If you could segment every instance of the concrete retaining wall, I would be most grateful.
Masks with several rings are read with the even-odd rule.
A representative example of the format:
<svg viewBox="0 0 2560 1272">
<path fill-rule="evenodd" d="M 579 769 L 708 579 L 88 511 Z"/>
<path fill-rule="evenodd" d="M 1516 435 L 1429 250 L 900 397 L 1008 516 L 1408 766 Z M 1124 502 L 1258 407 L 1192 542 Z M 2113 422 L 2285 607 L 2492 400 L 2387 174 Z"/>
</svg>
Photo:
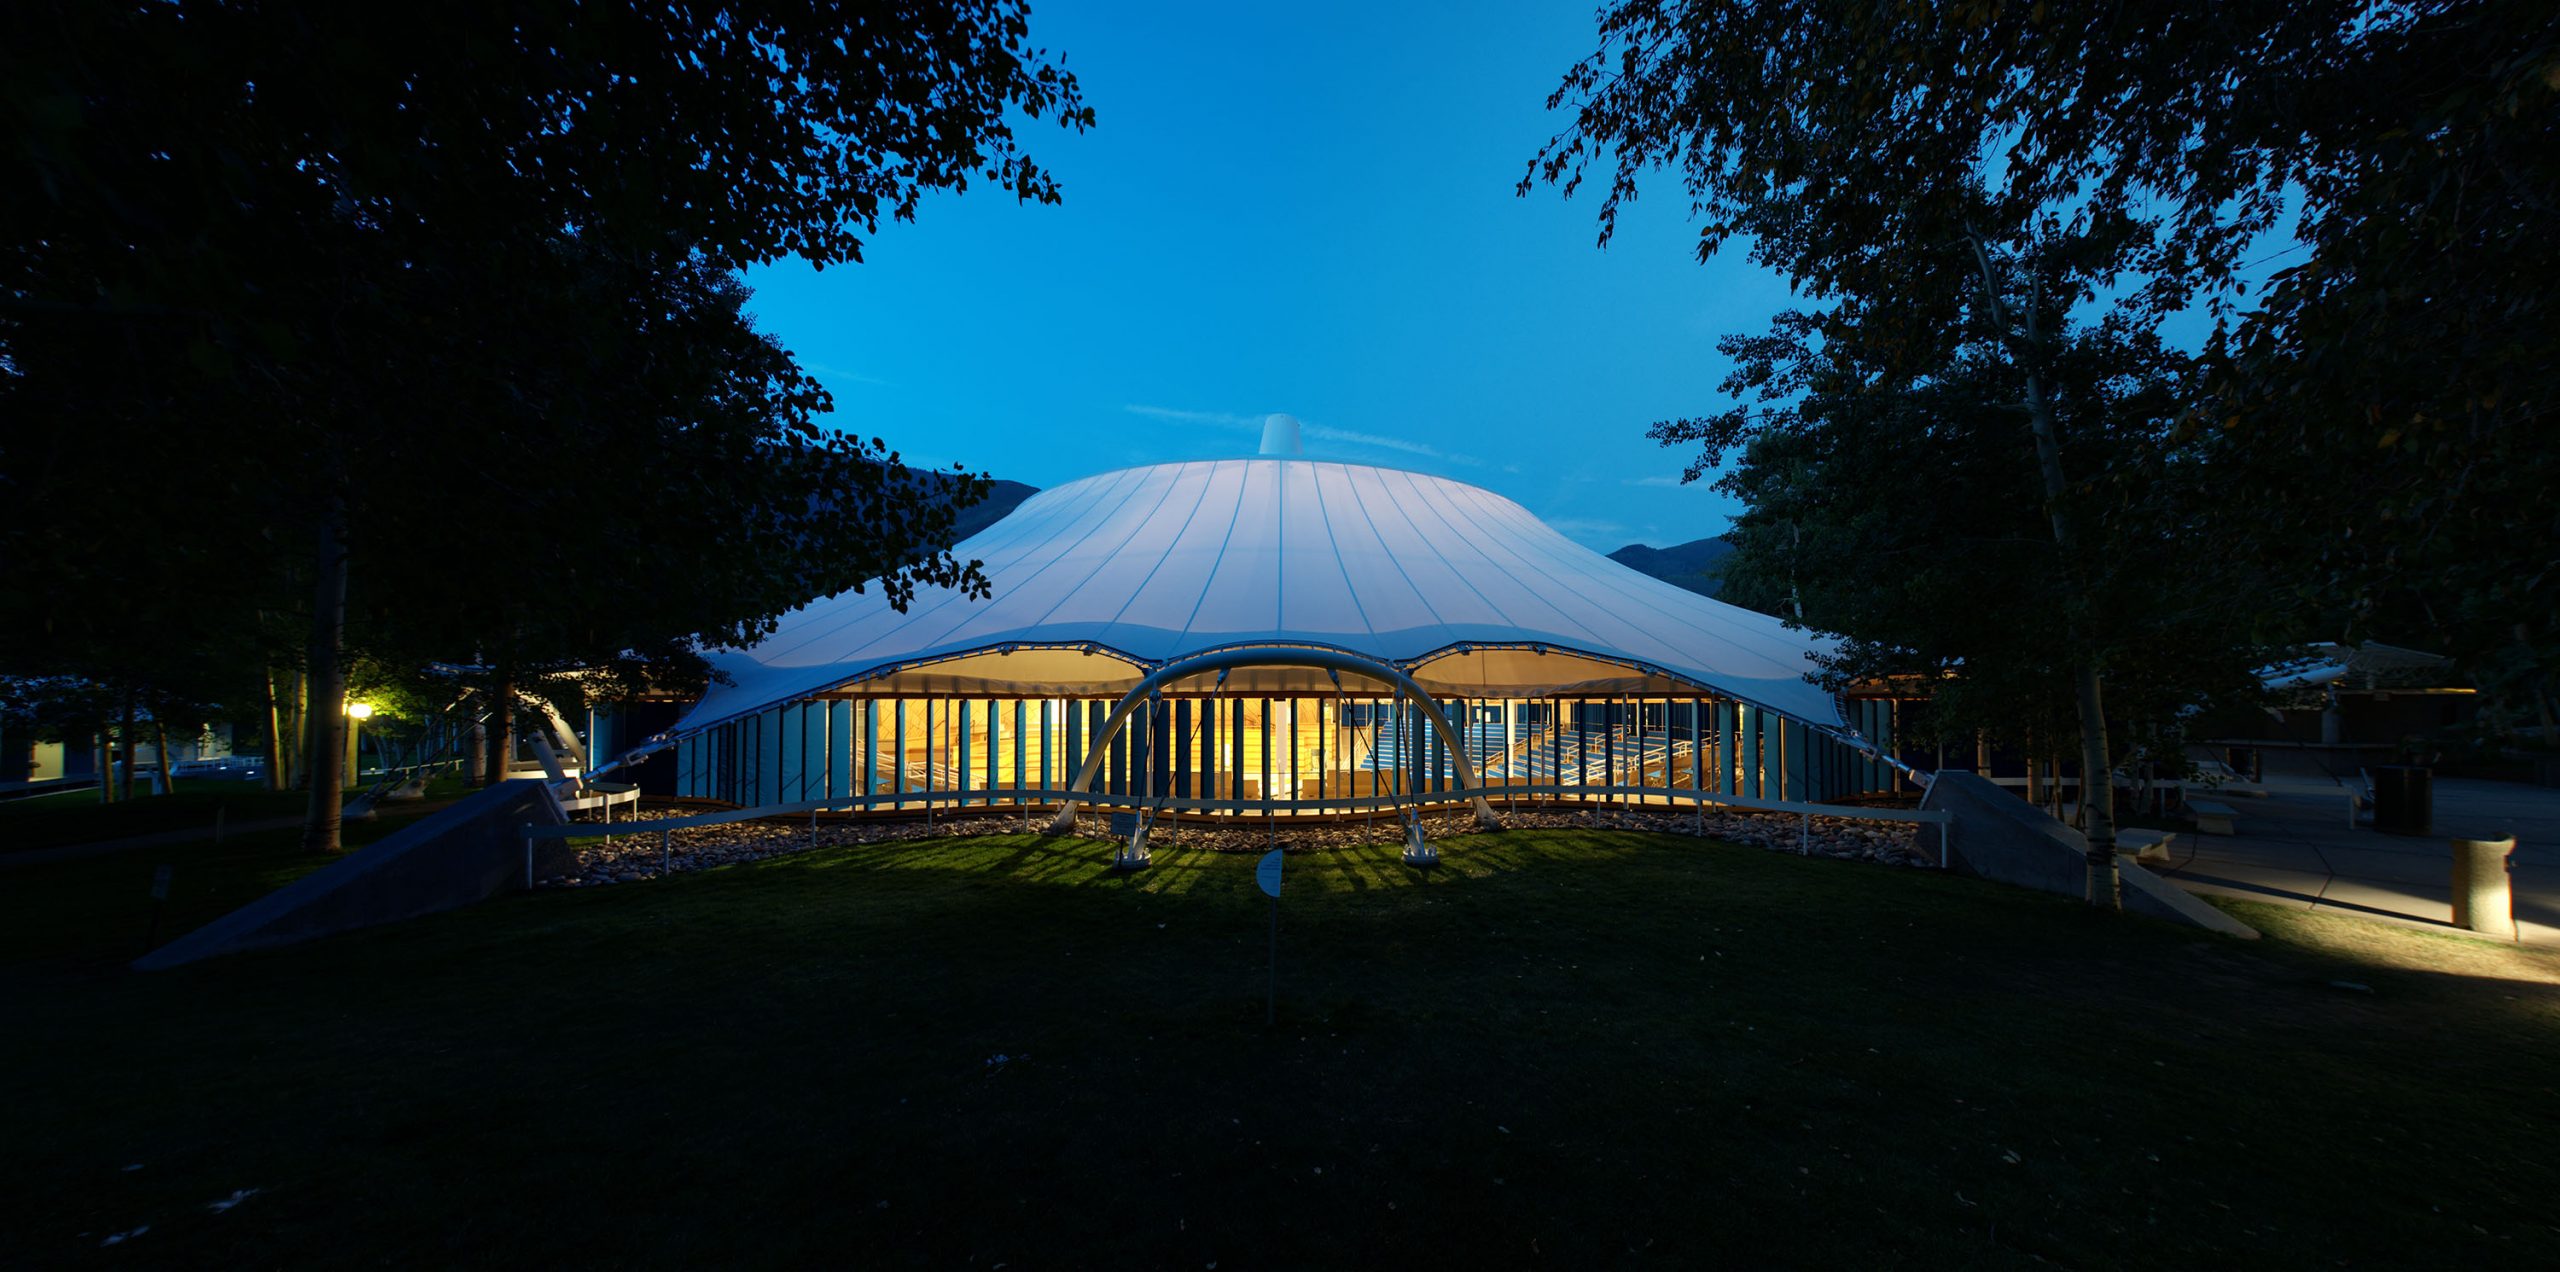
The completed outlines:
<svg viewBox="0 0 2560 1272">
<path fill-rule="evenodd" d="M 565 819 L 543 781 L 512 780 L 484 790 L 143 956 L 131 965 L 138 970 L 164 969 L 228 953 L 289 944 L 468 905 L 525 886 L 526 850 L 520 828 L 528 823 L 559 824 Z M 569 872 L 574 854 L 567 840 L 535 840 L 534 876 L 541 880 Z"/>
<path fill-rule="evenodd" d="M 1954 818 L 1946 827 L 1948 868 L 1983 878 L 2072 897 L 2086 896 L 2086 839 L 2081 833 L 1976 774 L 1960 771 L 1939 772 L 1921 806 L 1949 811 Z M 2124 910 L 2253 939 L 2255 930 L 2129 860 L 2119 856 Z M 1920 839 L 1925 849 L 1931 837 L 1924 834 Z"/>
</svg>

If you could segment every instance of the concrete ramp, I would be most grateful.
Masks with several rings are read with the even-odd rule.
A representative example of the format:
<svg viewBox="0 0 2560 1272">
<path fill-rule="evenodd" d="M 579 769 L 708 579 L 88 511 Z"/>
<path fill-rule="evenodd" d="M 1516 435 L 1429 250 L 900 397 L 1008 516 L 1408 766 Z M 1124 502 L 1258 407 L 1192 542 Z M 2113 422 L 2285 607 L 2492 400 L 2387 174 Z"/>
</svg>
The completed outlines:
<svg viewBox="0 0 2560 1272">
<path fill-rule="evenodd" d="M 1975 773 L 1939 772 L 1921 805 L 1953 814 L 1946 826 L 1948 867 L 1983 878 L 2077 898 L 2085 895 L 2087 841 L 2081 833 Z M 2120 854 L 2123 907 L 2130 912 L 2253 939 L 2258 932 Z"/>
<path fill-rule="evenodd" d="M 225 954 L 298 943 L 348 931 L 461 907 L 526 886 L 527 856 L 521 828 L 527 824 L 560 824 L 566 818 L 542 781 L 519 778 L 493 786 L 152 951 L 131 964 L 137 970 L 161 970 Z M 568 840 L 535 840 L 532 875 L 538 880 L 568 872 L 573 854 Z"/>
</svg>

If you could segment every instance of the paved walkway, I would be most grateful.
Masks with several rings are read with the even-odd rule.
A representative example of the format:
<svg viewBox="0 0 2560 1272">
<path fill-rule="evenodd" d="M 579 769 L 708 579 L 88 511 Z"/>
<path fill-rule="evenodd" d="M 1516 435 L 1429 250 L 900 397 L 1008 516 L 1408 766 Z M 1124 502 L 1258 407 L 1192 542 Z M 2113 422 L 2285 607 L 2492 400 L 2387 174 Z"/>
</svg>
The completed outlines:
<svg viewBox="0 0 2560 1272">
<path fill-rule="evenodd" d="M 2495 839 L 2512 833 L 2519 842 L 2513 860 L 2516 915 L 2524 941 L 2560 944 L 2560 790 L 2470 779 L 2439 779 L 2434 788 L 2434 832 L 2428 837 L 2407 837 L 2347 826 L 2344 793 L 2330 784 L 2269 782 L 2271 793 L 2264 798 L 2233 794 L 2219 799 L 2237 811 L 2234 836 L 2181 833 L 2160 873 L 2195 891 L 2211 892 L 2414 924 L 2450 928 L 2450 841 L 2458 838 Z"/>
</svg>

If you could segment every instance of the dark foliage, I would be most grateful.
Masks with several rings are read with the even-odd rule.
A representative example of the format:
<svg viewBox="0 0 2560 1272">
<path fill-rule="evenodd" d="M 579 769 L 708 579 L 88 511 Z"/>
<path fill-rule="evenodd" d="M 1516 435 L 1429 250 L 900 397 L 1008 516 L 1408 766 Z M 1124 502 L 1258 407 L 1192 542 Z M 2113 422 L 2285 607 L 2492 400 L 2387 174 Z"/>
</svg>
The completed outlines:
<svg viewBox="0 0 2560 1272">
<path fill-rule="evenodd" d="M 2518 716 L 2552 726 L 2560 657 L 2560 446 L 2560 317 L 2552 292 L 2560 261 L 2560 10 L 2546 4 L 2423 6 L 2424 16 L 2373 40 L 2355 63 L 2357 90 L 2328 99 L 2323 135 L 2345 158 L 2306 176 L 2302 249 L 2215 353 L 2222 366 L 2219 400 L 2197 420 L 2231 484 L 2276 496 L 2244 502 L 2234 518 L 2263 535 L 2267 592 L 2315 636 L 2396 641 L 2455 655 Z"/>
<path fill-rule="evenodd" d="M 2547 438 L 2560 351 L 2547 279 L 2560 274 L 2551 227 L 2560 204 L 2560 10 L 2529 0 L 2431 0 L 2382 8 L 2346 0 L 2174 0 L 2134 6 L 2054 0 L 1916 5 L 1847 0 L 1788 6 L 1733 0 L 1624 0 L 1601 13 L 1601 48 L 1571 71 L 1551 102 L 1574 117 L 1523 178 L 1575 188 L 1595 165 L 1607 176 L 1601 234 L 1652 171 L 1673 169 L 1701 219 L 1701 256 L 1733 244 L 1785 273 L 1909 375 L 1943 365 L 1966 305 L 1966 239 L 2030 255 L 2046 223 L 2097 251 L 2073 266 L 2136 321 L 2204 302 L 2228 320 L 2198 382 L 2196 427 L 2211 436 L 2217 547 L 2247 557 L 2266 622 L 2301 637 L 2393 640 L 2444 649 L 2547 714 L 2560 658 L 2560 565 L 2545 547 L 2560 531 L 2541 492 L 2560 479 Z M 2289 262 L 2255 303 L 2241 279 L 2272 258 Z"/>
<path fill-rule="evenodd" d="M 1824 673 L 1834 689 L 1885 683 L 1932 697 L 1931 725 L 1960 740 L 1979 734 L 2047 754 L 2078 728 L 2070 709 L 2075 650 L 2088 647 L 2106 677 L 2112 750 L 2174 756 L 2182 722 L 2200 701 L 2247 701 L 2260 646 L 2236 621 L 2230 551 L 2201 539 L 2196 445 L 2176 440 L 2188 362 L 2149 340 L 2104 328 L 2072 332 L 2053 365 L 2066 467 L 2084 476 L 2077 505 L 2088 551 L 2086 641 L 2072 632 L 2072 597 L 2032 469 L 2018 458 L 2029 443 L 2011 368 L 1987 349 L 1969 349 L 1940 375 L 1881 388 L 1849 343 L 1784 337 L 1726 343 L 1742 357 L 1730 388 L 1761 398 L 1722 417 L 1743 443 L 1718 487 L 1744 501 L 1724 570 L 1728 599 L 1846 638 Z"/>
<path fill-rule="evenodd" d="M 1027 41 L 1019 0 L 789 6 L 454 5 L 408 8 L 204 1 L 154 5 L 21 5 L 1 54 L 0 405 L 0 498 L 14 510 L 0 543 L 0 651 L 16 669 L 175 683 L 171 649 L 209 648 L 236 683 L 308 646 L 319 730 L 334 727 L 341 610 L 357 647 L 396 667 L 432 657 L 528 667 L 639 659 L 682 677 L 695 642 L 750 639 L 792 604 L 873 580 L 901 601 L 919 581 L 983 587 L 972 565 L 935 550 L 984 481 L 958 472 L 928 484 L 881 439 L 823 429 L 827 394 L 746 321 L 734 266 L 793 255 L 819 265 L 860 260 L 863 239 L 934 191 L 986 183 L 1026 201 L 1056 202 L 1058 184 L 1016 144 L 1017 113 L 1089 126 L 1074 78 Z"/>
</svg>

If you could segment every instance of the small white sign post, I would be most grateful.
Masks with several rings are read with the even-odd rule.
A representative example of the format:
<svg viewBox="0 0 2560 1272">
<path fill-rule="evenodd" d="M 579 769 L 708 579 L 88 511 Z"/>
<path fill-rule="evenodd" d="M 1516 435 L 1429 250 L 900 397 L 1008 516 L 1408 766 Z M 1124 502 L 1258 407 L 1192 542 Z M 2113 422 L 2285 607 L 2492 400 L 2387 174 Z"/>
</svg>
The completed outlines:
<svg viewBox="0 0 2560 1272">
<path fill-rule="evenodd" d="M 1266 1007 L 1266 1027 L 1276 1024 L 1276 980 L 1278 901 L 1282 889 L 1283 851 L 1276 848 L 1269 851 L 1261 858 L 1256 871 L 1257 885 L 1271 900 L 1269 980 Z"/>
</svg>

